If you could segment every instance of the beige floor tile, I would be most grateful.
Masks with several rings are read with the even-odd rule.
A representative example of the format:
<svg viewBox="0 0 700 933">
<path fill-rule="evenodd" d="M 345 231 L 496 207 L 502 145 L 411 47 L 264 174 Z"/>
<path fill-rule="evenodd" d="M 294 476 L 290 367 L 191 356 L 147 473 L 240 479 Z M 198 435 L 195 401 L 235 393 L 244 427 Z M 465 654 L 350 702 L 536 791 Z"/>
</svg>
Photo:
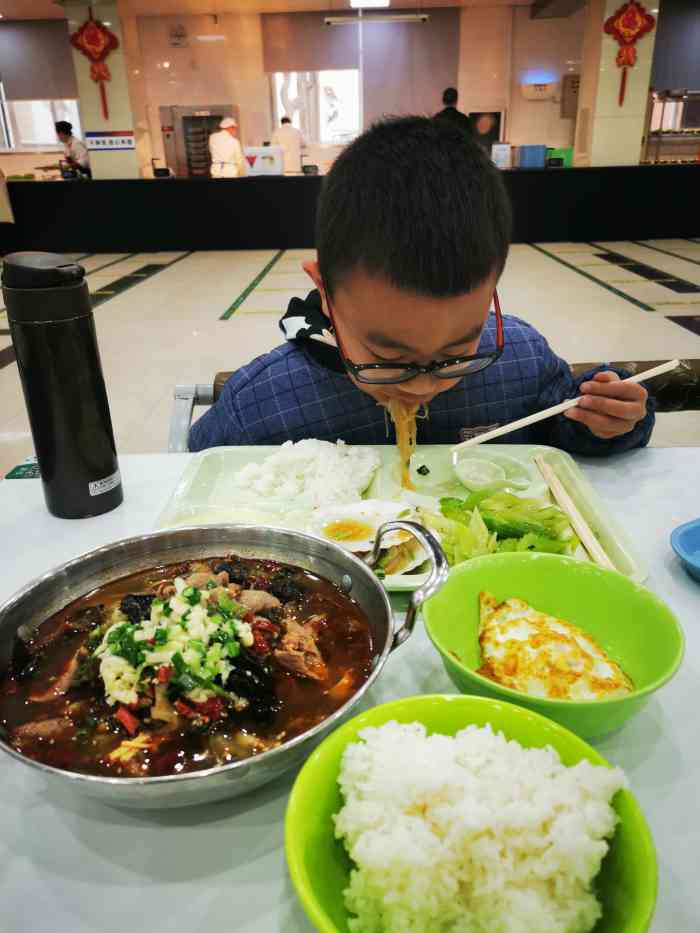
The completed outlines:
<svg viewBox="0 0 700 933">
<path fill-rule="evenodd" d="M 660 305 L 673 304 L 677 302 L 684 304 L 688 302 L 688 296 L 679 294 L 663 286 L 663 284 L 649 281 L 641 281 L 643 282 L 621 286 L 620 290 L 635 299 L 655 307 Z"/>
<path fill-rule="evenodd" d="M 142 252 L 130 257 L 130 261 L 138 261 L 142 264 L 155 263 L 159 263 L 166 264 L 180 258 L 185 255 L 185 251 L 172 251 L 168 252 Z"/>
<path fill-rule="evenodd" d="M 686 260 L 677 258 L 633 243 L 623 242 L 612 242 L 604 244 L 606 248 L 620 253 L 633 260 L 641 262 L 661 271 L 693 283 L 700 285 L 700 266 Z"/>
<path fill-rule="evenodd" d="M 700 244 L 693 240 L 681 238 L 678 239 L 671 238 L 667 239 L 650 239 L 642 241 L 654 246 L 671 251 L 691 250 L 695 248 L 700 249 Z"/>
<path fill-rule="evenodd" d="M 624 292 L 626 284 L 643 284 L 649 281 L 643 277 L 635 274 L 622 267 L 608 263 L 607 262 L 599 266 L 593 267 L 581 265 L 573 260 L 572 264 L 586 274 L 591 276 L 595 279 L 610 284 Z"/>
<path fill-rule="evenodd" d="M 666 316 L 691 316 L 700 317 L 700 297 L 695 303 L 683 303 L 667 305 L 660 305 L 656 306 L 656 310 Z"/>
<path fill-rule="evenodd" d="M 88 287 L 91 292 L 104 288 L 121 277 L 120 272 L 115 272 L 110 269 L 102 272 L 92 274 L 87 280 Z"/>
<path fill-rule="evenodd" d="M 285 269 L 276 264 L 266 276 L 266 281 L 274 282 L 282 284 L 287 284 L 299 282 L 310 285 L 311 281 L 304 271 L 300 269 Z"/>
<path fill-rule="evenodd" d="M 34 449 L 26 413 L 10 419 L 2 419 L 0 426 L 0 479 L 16 465 L 33 454 Z"/>
<path fill-rule="evenodd" d="M 641 310 L 597 283 L 528 246 L 521 245 L 512 248 L 499 289 L 503 311 L 525 319 L 539 329 L 549 340 L 556 352 L 572 362 L 625 359 L 658 359 L 664 356 L 700 356 L 700 338 L 690 334 L 658 314 Z"/>
<path fill-rule="evenodd" d="M 0 370 L 0 432 L 4 430 L 6 425 L 25 411 L 25 403 L 17 368 L 16 363 L 12 363 Z"/>
<path fill-rule="evenodd" d="M 684 314 L 696 314 L 700 313 L 700 296 L 689 298 L 689 297 L 676 294 L 673 298 L 668 298 L 654 302 L 654 308 L 664 314 Z"/>
<path fill-rule="evenodd" d="M 237 309 L 236 314 L 271 314 L 279 317 L 283 314 L 292 298 L 297 297 L 304 298 L 306 293 L 303 289 L 280 292 L 266 292 L 254 291 Z"/>
<path fill-rule="evenodd" d="M 125 259 L 127 254 L 109 253 L 111 254 L 94 254 L 79 262 L 89 275 L 104 266 Z"/>
<path fill-rule="evenodd" d="M 601 252 L 598 248 L 586 243 L 553 243 L 543 242 L 536 245 L 551 252 L 566 258 L 571 257 L 591 256 L 594 252 Z"/>
</svg>

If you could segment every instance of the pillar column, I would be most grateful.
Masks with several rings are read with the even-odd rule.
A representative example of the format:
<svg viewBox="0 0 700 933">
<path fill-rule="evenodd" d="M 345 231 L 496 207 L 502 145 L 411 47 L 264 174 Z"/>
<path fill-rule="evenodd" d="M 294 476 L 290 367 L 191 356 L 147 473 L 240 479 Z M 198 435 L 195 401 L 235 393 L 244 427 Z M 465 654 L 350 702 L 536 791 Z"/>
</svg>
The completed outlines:
<svg viewBox="0 0 700 933">
<path fill-rule="evenodd" d="M 605 20 L 620 8 L 622 0 L 589 0 L 584 36 L 581 77 L 575 141 L 574 162 L 575 166 L 639 165 L 646 116 L 656 29 L 644 36 L 636 45 L 637 61 L 633 67 L 628 68 L 625 99 L 621 107 L 618 102 L 621 74 L 621 69 L 615 64 L 619 46 L 615 39 L 603 32 Z M 646 1 L 647 11 L 658 10 L 663 0 Z"/>
<path fill-rule="evenodd" d="M 138 178 L 140 174 L 134 139 L 134 123 L 130 101 L 123 33 L 116 2 L 97 2 L 92 4 L 93 17 L 102 21 L 119 39 L 120 45 L 105 59 L 112 79 L 105 83 L 109 116 L 104 119 L 99 85 L 90 78 L 90 60 L 76 49 L 72 50 L 79 95 L 80 114 L 84 139 L 89 151 L 93 179 Z M 71 35 L 89 18 L 90 5 L 83 3 L 64 3 Z"/>
</svg>

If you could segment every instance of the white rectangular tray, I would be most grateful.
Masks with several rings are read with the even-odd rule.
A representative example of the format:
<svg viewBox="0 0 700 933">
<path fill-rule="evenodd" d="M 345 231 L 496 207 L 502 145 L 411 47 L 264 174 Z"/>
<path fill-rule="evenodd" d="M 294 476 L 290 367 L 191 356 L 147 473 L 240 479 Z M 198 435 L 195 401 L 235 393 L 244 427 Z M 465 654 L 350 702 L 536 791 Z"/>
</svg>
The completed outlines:
<svg viewBox="0 0 700 933">
<path fill-rule="evenodd" d="M 253 513 L 249 504 L 236 503 L 237 488 L 232 481 L 232 475 L 244 465 L 261 462 L 279 448 L 275 446 L 213 448 L 197 454 L 186 468 L 171 497 L 156 523 L 156 529 L 205 524 L 234 523 L 260 523 L 266 510 L 265 501 L 258 502 Z M 542 446 L 489 444 L 486 449 L 490 455 L 506 457 L 517 460 L 534 475 L 533 457 L 539 453 L 555 468 L 565 487 L 595 533 L 618 571 L 641 584 L 648 575 L 648 569 L 605 503 L 585 477 L 570 455 L 554 448 Z M 378 445 L 373 447 L 380 456 L 381 466 L 365 495 L 372 498 L 394 499 L 399 489 L 398 473 L 399 467 L 396 446 Z M 418 445 L 413 457 L 434 465 L 434 472 L 448 468 L 451 458 L 450 445 Z M 385 584 L 391 591 L 413 591 L 425 579 L 425 575 L 408 575 L 386 578 Z M 279 518 L 268 508 L 271 515 L 266 524 L 279 526 Z"/>
</svg>

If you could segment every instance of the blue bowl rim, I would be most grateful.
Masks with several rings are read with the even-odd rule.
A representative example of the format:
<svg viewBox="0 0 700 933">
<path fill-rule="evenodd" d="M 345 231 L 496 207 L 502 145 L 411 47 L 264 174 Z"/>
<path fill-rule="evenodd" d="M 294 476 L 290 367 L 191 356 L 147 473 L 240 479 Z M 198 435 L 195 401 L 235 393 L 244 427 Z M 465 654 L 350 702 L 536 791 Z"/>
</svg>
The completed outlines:
<svg viewBox="0 0 700 933">
<path fill-rule="evenodd" d="M 682 536 L 684 532 L 691 528 L 700 527 L 700 517 L 675 527 L 670 536 L 671 547 L 682 561 L 700 572 L 700 560 L 693 558 L 685 549 L 681 541 Z"/>
</svg>

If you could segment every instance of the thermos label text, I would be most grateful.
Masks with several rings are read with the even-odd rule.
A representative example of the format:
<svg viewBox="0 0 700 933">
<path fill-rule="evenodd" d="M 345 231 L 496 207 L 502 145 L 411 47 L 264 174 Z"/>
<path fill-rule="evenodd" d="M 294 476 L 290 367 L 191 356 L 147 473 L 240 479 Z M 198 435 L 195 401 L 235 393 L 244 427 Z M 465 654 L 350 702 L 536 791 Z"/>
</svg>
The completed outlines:
<svg viewBox="0 0 700 933">
<path fill-rule="evenodd" d="M 109 492 L 117 487 L 121 481 L 120 473 L 118 469 L 111 475 L 105 478 L 98 480 L 89 483 L 89 490 L 90 496 L 97 496 Z"/>
</svg>

